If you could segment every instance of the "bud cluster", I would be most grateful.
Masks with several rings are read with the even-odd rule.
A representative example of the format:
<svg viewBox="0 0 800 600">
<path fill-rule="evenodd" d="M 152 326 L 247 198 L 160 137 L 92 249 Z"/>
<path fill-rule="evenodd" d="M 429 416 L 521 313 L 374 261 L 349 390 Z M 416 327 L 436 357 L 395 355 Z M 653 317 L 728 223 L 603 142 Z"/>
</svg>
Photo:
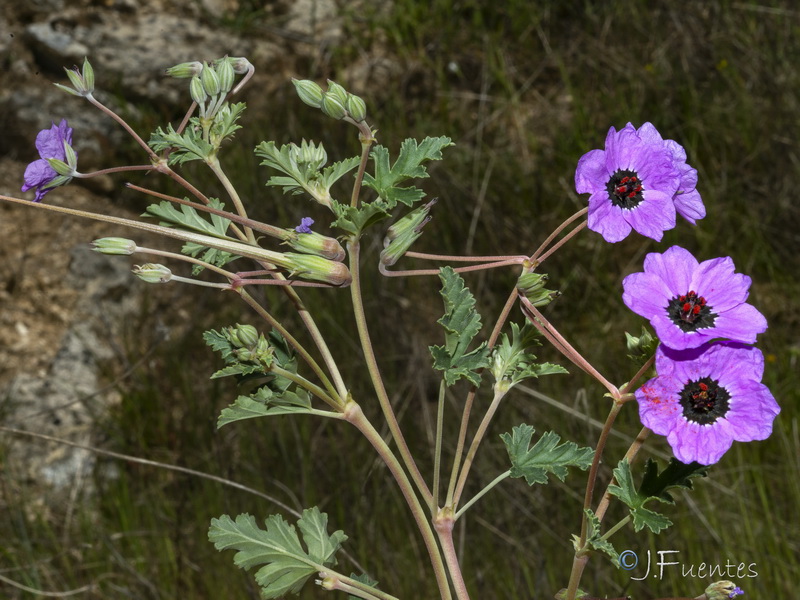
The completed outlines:
<svg viewBox="0 0 800 600">
<path fill-rule="evenodd" d="M 234 356 L 241 362 L 249 362 L 257 364 L 267 368 L 272 364 L 272 350 L 267 340 L 263 334 L 259 334 L 255 327 L 251 325 L 244 325 L 238 324 L 234 327 L 229 327 L 223 328 L 222 333 L 235 349 L 233 351 Z"/>
<path fill-rule="evenodd" d="M 366 118 L 366 105 L 363 99 L 346 91 L 343 87 L 335 82 L 328 80 L 328 90 L 324 92 L 319 85 L 310 80 L 301 80 L 293 79 L 298 95 L 302 101 L 310 106 L 321 109 L 324 114 L 338 120 L 348 118 L 357 123 L 363 122 Z"/>
</svg>

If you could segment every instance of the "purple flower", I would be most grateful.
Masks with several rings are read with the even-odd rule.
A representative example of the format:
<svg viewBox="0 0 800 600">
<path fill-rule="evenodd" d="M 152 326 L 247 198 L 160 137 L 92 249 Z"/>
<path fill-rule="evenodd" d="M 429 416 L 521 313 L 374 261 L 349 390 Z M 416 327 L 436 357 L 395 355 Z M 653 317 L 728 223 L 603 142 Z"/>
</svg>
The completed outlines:
<svg viewBox="0 0 800 600">
<path fill-rule="evenodd" d="M 600 233 L 608 243 L 621 241 L 634 229 L 641 234 L 660 242 L 664 231 L 674 227 L 676 220 L 676 207 L 673 199 L 681 185 L 681 175 L 674 151 L 654 130 L 650 124 L 644 124 L 644 136 L 629 123 L 619 133 L 612 127 L 608 132 L 604 150 L 592 150 L 580 158 L 576 171 L 575 180 L 578 193 L 589 193 L 588 228 Z"/>
<path fill-rule="evenodd" d="M 780 409 L 768 388 L 761 383 L 764 361 L 763 355 L 757 348 L 731 342 L 714 342 L 695 349 L 676 351 L 661 345 L 656 353 L 656 368 L 658 375 L 646 383 L 635 393 L 642 423 L 656 434 L 666 436 L 676 458 L 683 463 L 697 462 L 708 465 L 718 462 L 734 441 L 764 440 L 771 434 L 772 424 Z"/>
<path fill-rule="evenodd" d="M 728 596 L 728 598 L 733 598 L 736 596 L 745 594 L 744 593 L 744 592 L 740 587 L 736 586 L 734 590 L 732 590 Z"/>
<path fill-rule="evenodd" d="M 38 160 L 31 162 L 27 167 L 24 174 L 24 184 L 20 190 L 25 192 L 35 187 L 36 191 L 34 201 L 38 202 L 51 190 L 56 187 L 67 183 L 72 177 L 59 175 L 46 159 L 56 159 L 69 164 L 74 169 L 78 156 L 72 151 L 72 157 L 68 158 L 65 144 L 71 147 L 73 129 L 67 126 L 67 120 L 62 120 L 59 125 L 52 124 L 52 128 L 41 130 L 37 135 L 35 144 L 40 156 Z"/>
<path fill-rule="evenodd" d="M 670 348 L 681 349 L 696 347 L 714 338 L 725 338 L 746 343 L 754 343 L 757 335 L 767 330 L 767 322 L 763 315 L 746 301 L 751 280 L 747 275 L 735 273 L 732 259 L 728 257 L 712 259 L 700 263 L 684 248 L 673 246 L 662 254 L 649 253 L 644 260 L 644 272 L 631 274 L 623 280 L 623 300 L 630 309 L 649 320 L 661 342 Z"/>
<path fill-rule="evenodd" d="M 705 217 L 706 211 L 699 193 L 696 189 L 697 177 L 697 171 L 686 163 L 686 153 L 683 147 L 673 140 L 664 140 L 654 126 L 649 122 L 643 124 L 638 131 L 639 136 L 651 144 L 662 144 L 672 155 L 673 162 L 679 176 L 679 182 L 678 189 L 672 198 L 678 214 L 694 225 L 697 220 Z"/>
<path fill-rule="evenodd" d="M 303 217 L 299 226 L 295 227 L 295 231 L 299 233 L 312 233 L 310 226 L 314 224 L 315 221 L 309 217 Z"/>
</svg>

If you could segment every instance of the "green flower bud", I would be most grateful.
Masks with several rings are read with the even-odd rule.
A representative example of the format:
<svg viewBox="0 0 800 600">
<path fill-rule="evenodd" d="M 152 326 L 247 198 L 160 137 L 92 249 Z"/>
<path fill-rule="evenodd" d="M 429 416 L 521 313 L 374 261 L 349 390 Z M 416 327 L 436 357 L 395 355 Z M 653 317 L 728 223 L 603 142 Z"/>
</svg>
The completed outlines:
<svg viewBox="0 0 800 600">
<path fill-rule="evenodd" d="M 384 248 L 380 256 L 380 262 L 385 266 L 392 266 L 406 253 L 411 246 L 421 235 L 423 226 L 431 219 L 429 215 L 431 207 L 437 202 L 435 198 L 428 203 L 410 212 L 391 226 L 387 231 L 384 241 Z"/>
<path fill-rule="evenodd" d="M 165 75 L 170 77 L 182 79 L 185 78 L 189 78 L 199 76 L 203 68 L 202 63 L 195 61 L 178 64 L 165 70 Z"/>
<path fill-rule="evenodd" d="M 226 60 L 231 66 L 236 74 L 244 74 L 254 67 L 252 65 L 245 57 L 228 57 Z"/>
<path fill-rule="evenodd" d="M 711 584 L 705 589 L 706 600 L 728 600 L 733 598 L 737 595 L 743 593 L 741 589 L 736 586 L 732 581 L 722 580 Z"/>
<path fill-rule="evenodd" d="M 628 355 L 639 366 L 643 365 L 655 352 L 660 341 L 654 336 L 644 327 L 642 327 L 642 332 L 640 337 L 635 337 L 627 332 L 625 332 Z"/>
<path fill-rule="evenodd" d="M 531 303 L 534 307 L 542 307 L 547 305 L 562 294 L 558 291 L 549 290 L 543 286 L 549 278 L 547 274 L 534 273 L 525 273 L 519 277 L 516 288 L 521 291 Z"/>
<path fill-rule="evenodd" d="M 366 105 L 363 99 L 352 94 L 347 94 L 346 110 L 352 119 L 357 122 L 363 122 L 366 118 Z"/>
<path fill-rule="evenodd" d="M 235 80 L 235 73 L 229 61 L 223 60 L 218 64 L 216 68 L 220 86 L 221 93 L 226 94 L 233 88 L 233 84 Z"/>
<path fill-rule="evenodd" d="M 199 76 L 195 76 L 191 79 L 190 86 L 190 95 L 193 101 L 202 106 L 205 102 L 207 98 L 207 95 L 201 80 Z"/>
<path fill-rule="evenodd" d="M 244 325 L 238 324 L 234 327 L 227 328 L 226 332 L 232 344 L 238 347 L 248 348 L 252 349 L 256 347 L 259 339 L 259 334 L 254 326 L 246 324 Z"/>
<path fill-rule="evenodd" d="M 117 237 L 98 238 L 92 242 L 92 249 L 97 252 L 110 255 L 132 255 L 136 250 L 137 246 L 135 242 L 129 239 Z"/>
<path fill-rule="evenodd" d="M 295 230 L 289 229 L 290 235 L 285 242 L 295 250 L 302 253 L 318 256 L 337 262 L 341 262 L 345 257 L 345 252 L 340 243 L 335 239 L 315 232 L 307 233 L 299 233 Z"/>
<path fill-rule="evenodd" d="M 322 106 L 323 94 L 322 88 L 317 84 L 310 80 L 298 80 L 293 78 L 292 82 L 295 86 L 298 95 L 303 102 L 308 105 L 319 109 Z"/>
<path fill-rule="evenodd" d="M 221 88 L 219 78 L 215 70 L 209 65 L 205 64 L 200 75 L 200 79 L 204 89 L 209 96 L 215 96 L 219 95 Z"/>
<path fill-rule="evenodd" d="M 328 116 L 338 120 L 340 120 L 347 116 L 347 112 L 344 106 L 344 103 L 339 101 L 335 96 L 326 92 L 323 96 L 321 107 L 322 112 Z"/>
<path fill-rule="evenodd" d="M 149 263 L 140 266 L 138 265 L 134 265 L 133 273 L 142 280 L 149 283 L 166 283 L 173 277 L 170 269 L 163 265 Z"/>
<path fill-rule="evenodd" d="M 348 93 L 342 86 L 331 80 L 327 80 L 328 88 L 326 94 L 333 96 L 342 106 L 346 106 Z"/>
<path fill-rule="evenodd" d="M 317 256 L 305 254 L 285 253 L 284 255 L 288 262 L 293 273 L 300 277 L 309 280 L 322 282 L 334 286 L 343 286 L 348 285 L 352 280 L 352 276 L 346 266 L 340 262 L 336 262 Z"/>
</svg>

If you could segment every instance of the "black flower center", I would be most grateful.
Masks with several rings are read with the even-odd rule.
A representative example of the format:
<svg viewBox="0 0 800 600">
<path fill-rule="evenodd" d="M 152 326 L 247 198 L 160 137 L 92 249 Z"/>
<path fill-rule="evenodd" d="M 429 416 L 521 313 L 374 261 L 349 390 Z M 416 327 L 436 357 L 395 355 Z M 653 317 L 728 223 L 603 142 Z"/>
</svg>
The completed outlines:
<svg viewBox="0 0 800 600">
<path fill-rule="evenodd" d="M 697 295 L 696 291 L 690 291 L 686 294 L 677 296 L 670 300 L 666 308 L 668 315 L 673 322 L 685 332 L 695 331 L 700 329 L 713 327 L 717 314 L 712 312 L 705 298 Z"/>
<path fill-rule="evenodd" d="M 611 177 L 607 183 L 607 190 L 613 206 L 625 209 L 631 209 L 637 206 L 643 199 L 642 193 L 643 189 L 642 181 L 634 171 L 628 170 L 617 170 Z"/>
<path fill-rule="evenodd" d="M 680 403 L 683 408 L 683 415 L 688 420 L 703 425 L 714 423 L 728 412 L 730 395 L 724 387 L 720 386 L 719 382 L 707 376 L 696 381 L 689 381 L 680 393 Z"/>
</svg>

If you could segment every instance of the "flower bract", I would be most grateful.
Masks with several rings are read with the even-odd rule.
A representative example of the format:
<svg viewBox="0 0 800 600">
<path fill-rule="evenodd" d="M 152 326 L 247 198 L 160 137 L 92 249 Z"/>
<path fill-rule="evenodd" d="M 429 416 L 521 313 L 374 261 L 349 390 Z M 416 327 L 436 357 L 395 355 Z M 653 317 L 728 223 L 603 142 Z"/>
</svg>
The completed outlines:
<svg viewBox="0 0 800 600">
<path fill-rule="evenodd" d="M 24 173 L 24 184 L 20 190 L 24 192 L 35 188 L 35 202 L 39 202 L 45 194 L 59 185 L 67 184 L 72 177 L 60 176 L 47 159 L 55 159 L 65 162 L 74 162 L 77 155 L 73 152 L 72 160 L 68 160 L 65 144 L 71 147 L 73 129 L 67 126 L 67 120 L 62 120 L 59 125 L 52 124 L 52 128 L 41 130 L 37 135 L 35 144 L 40 156 L 38 160 L 31 162 L 27 167 Z"/>
<path fill-rule="evenodd" d="M 696 181 L 696 171 L 687 165 L 683 148 L 671 140 L 664 140 L 652 124 L 646 123 L 638 130 L 630 122 L 619 132 L 613 126 L 608 132 L 603 150 L 591 150 L 580 159 L 576 170 L 575 181 L 578 193 L 589 193 L 588 228 L 599 233 L 609 242 L 617 242 L 627 237 L 632 229 L 643 235 L 659 241 L 665 231 L 675 226 L 676 210 L 692 222 L 705 214 L 699 196 L 694 188 Z"/>
<path fill-rule="evenodd" d="M 697 462 L 706 465 L 717 463 L 734 441 L 764 440 L 771 434 L 773 421 L 781 410 L 767 387 L 761 383 L 764 363 L 763 355 L 757 348 L 733 342 L 713 342 L 694 349 L 674 350 L 661 345 L 656 353 L 656 376 L 635 392 L 642 423 L 656 434 L 666 436 L 676 458 L 683 463 Z"/>
<path fill-rule="evenodd" d="M 754 343 L 757 335 L 767 330 L 767 322 L 763 315 L 746 301 L 751 281 L 748 276 L 734 272 L 734 262 L 728 257 L 711 259 L 700 263 L 688 250 L 674 245 L 662 254 L 652 252 L 645 257 L 644 272 L 631 274 L 623 280 L 623 300 L 630 309 L 649 320 L 663 344 L 675 349 L 696 347 L 715 338 L 723 338 L 746 343 Z"/>
</svg>

